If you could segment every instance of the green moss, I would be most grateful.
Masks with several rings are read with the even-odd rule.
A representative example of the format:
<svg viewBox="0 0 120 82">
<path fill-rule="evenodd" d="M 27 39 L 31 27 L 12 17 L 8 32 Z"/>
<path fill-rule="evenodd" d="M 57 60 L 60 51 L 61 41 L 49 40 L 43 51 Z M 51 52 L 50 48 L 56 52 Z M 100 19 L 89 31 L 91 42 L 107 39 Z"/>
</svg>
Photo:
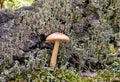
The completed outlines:
<svg viewBox="0 0 120 82">
<path fill-rule="evenodd" d="M 21 65 L 18 63 L 13 62 L 12 64 L 10 61 L 11 59 L 6 57 L 2 58 L 1 59 L 2 62 L 0 72 L 4 75 L 10 78 L 8 79 L 9 81 L 12 77 L 13 78 L 17 81 L 21 81 L 22 82 L 23 80 L 41 82 L 62 82 L 60 81 L 67 82 L 95 82 L 93 81 L 100 82 L 98 81 L 105 82 L 103 81 L 109 82 L 114 80 L 118 77 L 120 76 L 119 74 L 120 70 L 119 66 L 118 59 L 113 59 L 115 58 L 109 60 L 110 57 L 109 54 L 112 54 L 109 49 L 110 39 L 111 36 L 114 36 L 116 41 L 116 38 L 119 38 L 118 34 L 119 33 L 113 30 L 115 30 L 114 25 L 118 27 L 119 29 L 119 15 L 118 8 L 119 10 L 118 2 L 111 3 L 109 0 L 105 0 L 105 1 L 100 0 L 93 5 L 92 0 L 91 1 L 85 0 L 85 3 L 84 1 L 76 0 L 37 0 L 33 3 L 32 8 L 33 6 L 33 11 L 23 10 L 25 11 L 17 11 L 15 12 L 19 13 L 18 19 L 15 19 L 16 24 L 19 24 L 22 29 L 25 25 L 25 28 L 30 27 L 27 32 L 29 36 L 29 31 L 35 32 L 38 36 L 42 34 L 46 36 L 56 31 L 63 32 L 68 35 L 71 39 L 72 40 L 68 43 L 61 43 L 59 50 L 59 52 L 58 61 L 56 67 L 60 62 L 60 68 L 51 68 L 49 67 L 49 63 L 51 55 L 52 50 L 46 49 L 39 50 L 36 59 L 31 52 L 35 53 L 34 52 L 34 50 L 30 50 L 32 51 L 26 54 L 29 54 L 29 59 L 25 61 L 25 64 Z M 75 71 L 76 68 L 72 68 L 75 70 L 71 70 L 70 68 L 75 66 L 77 62 L 78 65 L 79 63 L 78 71 L 82 71 L 83 69 L 81 68 L 85 68 L 98 71 L 101 68 L 99 66 L 96 70 L 94 67 L 96 67 L 98 63 L 96 62 L 101 62 L 100 66 L 105 65 L 106 70 L 102 70 L 98 72 L 98 76 L 93 78 L 90 77 L 86 78 L 81 78 L 80 73 Z M 68 64 L 71 64 L 68 60 L 69 60 L 74 53 L 77 58 L 78 58 L 78 61 L 73 61 L 72 66 L 68 66 Z M 93 60 L 88 63 L 85 62 L 89 60 Z M 22 36 L 25 36 L 25 33 L 23 33 Z M 99 6 L 96 8 L 95 4 Z M 94 63 L 96 66 L 91 65 Z M 65 29 L 61 28 L 65 26 Z M 26 40 L 26 37 L 22 38 Z M 7 51 L 9 50 L 4 50 Z"/>
</svg>

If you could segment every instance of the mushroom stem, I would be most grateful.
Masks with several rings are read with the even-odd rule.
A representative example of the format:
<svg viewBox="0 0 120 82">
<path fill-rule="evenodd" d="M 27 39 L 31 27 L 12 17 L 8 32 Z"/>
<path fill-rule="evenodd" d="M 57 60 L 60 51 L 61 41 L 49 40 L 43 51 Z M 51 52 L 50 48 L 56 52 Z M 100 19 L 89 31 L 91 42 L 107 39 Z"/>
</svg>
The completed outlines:
<svg viewBox="0 0 120 82">
<path fill-rule="evenodd" d="M 51 59 L 50 64 L 51 67 L 54 67 L 56 63 L 58 51 L 59 45 L 59 41 L 57 41 L 59 40 L 55 41 L 54 47 Z"/>
</svg>

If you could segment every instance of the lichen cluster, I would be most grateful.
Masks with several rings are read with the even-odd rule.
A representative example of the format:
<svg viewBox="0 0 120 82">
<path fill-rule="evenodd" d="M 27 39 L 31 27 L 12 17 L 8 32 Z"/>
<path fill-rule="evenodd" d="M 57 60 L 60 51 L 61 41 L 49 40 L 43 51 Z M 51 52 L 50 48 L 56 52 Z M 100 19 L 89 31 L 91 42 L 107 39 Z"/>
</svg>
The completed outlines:
<svg viewBox="0 0 120 82">
<path fill-rule="evenodd" d="M 117 51 L 117 47 L 115 43 L 120 37 L 120 29 L 119 8 L 120 10 L 119 4 L 120 4 L 119 0 L 103 0 L 105 1 L 99 0 L 44 0 L 35 0 L 32 5 L 28 7 L 24 7 L 14 10 L 8 17 L 12 15 L 14 18 L 0 23 L 0 52 L 1 56 L 0 63 L 0 80 L 4 82 L 3 80 L 8 81 L 12 80 L 20 82 L 28 82 L 32 81 L 41 82 L 48 82 L 52 81 L 59 82 L 61 81 L 66 82 L 81 82 L 81 81 L 85 82 L 92 81 L 90 82 L 97 81 L 111 81 L 115 79 L 120 74 L 115 74 L 113 79 L 112 74 L 107 70 L 110 70 L 113 73 L 119 72 L 120 70 L 119 66 L 120 62 L 118 54 L 114 57 L 111 58 L 111 55 L 114 55 Z M 58 61 L 55 69 L 49 67 L 49 63 L 53 47 L 53 43 L 46 43 L 45 40 L 47 35 L 57 31 L 64 33 L 70 37 L 71 41 L 67 43 L 61 43 L 59 50 Z M 95 78 L 89 78 L 85 79 L 80 77 L 80 73 L 84 70 L 88 70 L 95 71 L 102 69 L 108 69 L 102 72 L 98 72 L 98 76 Z M 115 45 L 111 51 L 111 45 Z M 75 73 L 77 69 L 78 73 Z M 113 70 L 110 69 L 113 68 Z"/>
</svg>

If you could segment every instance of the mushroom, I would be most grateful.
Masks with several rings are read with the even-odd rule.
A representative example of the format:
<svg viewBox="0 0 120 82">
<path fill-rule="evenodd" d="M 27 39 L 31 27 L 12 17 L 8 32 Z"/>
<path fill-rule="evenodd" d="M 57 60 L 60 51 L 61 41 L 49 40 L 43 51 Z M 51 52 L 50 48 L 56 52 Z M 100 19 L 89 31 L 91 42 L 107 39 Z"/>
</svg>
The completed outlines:
<svg viewBox="0 0 120 82">
<path fill-rule="evenodd" d="M 70 40 L 68 36 L 64 34 L 59 32 L 55 32 L 55 33 L 49 35 L 46 39 L 46 41 L 56 42 L 55 43 L 54 48 L 52 54 L 51 60 L 50 63 L 50 67 L 54 67 L 56 63 L 58 51 L 59 47 L 59 43 L 63 41 L 69 41 Z"/>
</svg>

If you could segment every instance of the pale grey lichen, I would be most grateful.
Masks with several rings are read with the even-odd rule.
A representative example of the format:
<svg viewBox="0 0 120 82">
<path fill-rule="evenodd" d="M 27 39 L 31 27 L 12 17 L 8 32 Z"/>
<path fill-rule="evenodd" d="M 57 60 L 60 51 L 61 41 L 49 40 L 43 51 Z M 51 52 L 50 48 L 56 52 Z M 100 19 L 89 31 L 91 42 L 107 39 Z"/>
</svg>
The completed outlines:
<svg viewBox="0 0 120 82">
<path fill-rule="evenodd" d="M 36 0 L 33 4 L 31 10 L 23 9 L 18 9 L 14 12 L 17 16 L 13 19 L 7 22 L 0 26 L 1 31 L 2 29 L 2 35 L 0 32 L 0 46 L 1 44 L 0 53 L 4 59 L 0 59 L 1 60 L 0 64 L 2 64 L 4 69 L 5 68 L 10 68 L 8 69 L 7 70 L 7 75 L 5 72 L 6 70 L 2 69 L 1 68 L 2 73 L 6 75 L 10 78 L 7 79 L 13 78 L 17 78 L 17 74 L 22 76 L 23 78 L 22 74 L 26 76 L 27 80 L 35 80 L 35 75 L 34 77 L 33 71 L 39 70 L 40 74 L 45 73 L 42 69 L 47 69 L 44 71 L 49 71 L 49 64 L 51 53 L 52 53 L 53 43 L 50 44 L 45 42 L 45 40 L 46 36 L 56 31 L 64 33 L 70 37 L 70 42 L 66 43 L 61 43 L 59 50 L 58 60 L 57 62 L 57 66 L 63 68 L 75 67 L 79 70 L 83 69 L 85 66 L 87 70 L 88 69 L 93 69 L 97 68 L 97 65 L 96 66 L 92 66 L 91 62 L 97 64 L 97 62 L 98 62 L 104 65 L 107 61 L 110 53 L 111 53 L 109 49 L 110 39 L 111 37 L 115 37 L 115 40 L 119 38 L 120 38 L 119 34 L 120 29 L 119 10 L 119 2 L 116 0 L 112 2 L 113 1 L 104 0 L 106 1 L 99 0 L 95 2 L 93 1 L 95 0 Z M 25 62 L 23 67 L 20 63 L 20 60 L 18 64 L 12 60 L 12 55 L 22 56 L 26 56 Z M 54 79 L 49 73 L 45 74 L 49 77 L 42 76 L 38 76 L 36 77 L 42 80 L 47 80 L 51 78 Z M 86 67 L 86 61 L 89 61 L 89 65 Z M 32 41 L 30 38 L 30 36 L 34 38 Z M 13 71 L 12 70 L 18 71 L 15 74 Z M 38 42 L 33 40 L 36 40 L 37 38 Z M 27 44 L 27 48 L 25 47 L 26 45 L 24 44 Z M 70 59 L 71 57 L 75 60 Z M 77 63 L 78 67 L 75 66 Z M 33 45 L 32 47 L 28 45 Z M 74 59 L 77 57 L 79 59 Z M 13 73 L 9 73 L 12 71 Z M 68 65 L 71 64 L 71 66 Z M 40 71 L 42 70 L 42 73 Z M 100 68 L 99 66 L 98 69 Z"/>
</svg>

